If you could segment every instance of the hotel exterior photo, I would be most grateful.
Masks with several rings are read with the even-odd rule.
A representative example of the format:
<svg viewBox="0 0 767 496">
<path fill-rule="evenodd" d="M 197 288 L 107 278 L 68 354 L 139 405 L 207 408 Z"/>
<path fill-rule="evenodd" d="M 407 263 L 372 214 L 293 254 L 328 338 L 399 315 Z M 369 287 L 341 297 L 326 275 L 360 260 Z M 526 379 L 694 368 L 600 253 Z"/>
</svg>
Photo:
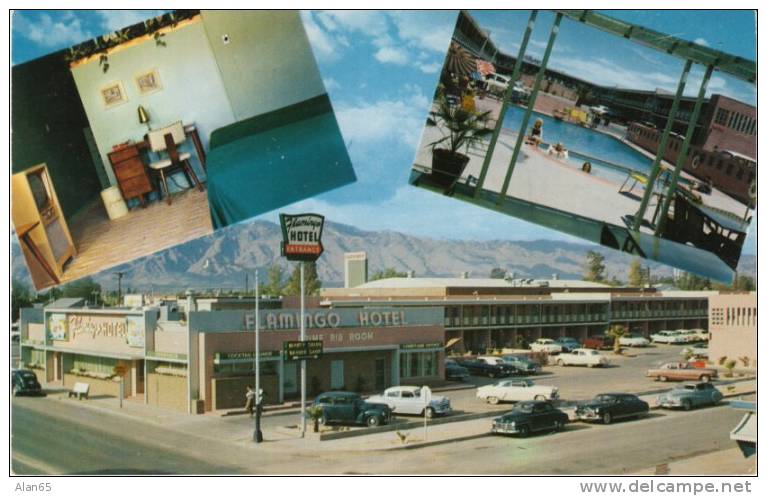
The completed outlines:
<svg viewBox="0 0 767 496">
<path fill-rule="evenodd" d="M 406 277 L 371 281 L 352 288 L 327 288 L 318 297 L 307 298 L 306 323 L 307 339 L 323 341 L 324 355 L 308 362 L 307 389 L 309 396 L 333 389 L 369 392 L 400 384 L 438 384 L 444 380 L 444 358 L 451 353 L 485 353 L 488 349 L 516 348 L 521 335 L 527 342 L 543 337 L 571 336 L 580 339 L 605 332 L 610 325 L 620 324 L 644 336 L 663 329 L 709 328 L 709 298 L 722 298 L 717 291 L 658 291 L 653 288 L 616 288 L 583 281 L 512 279 L 429 278 Z M 254 384 L 254 298 L 196 298 L 191 294 L 185 299 L 171 300 L 130 308 L 91 309 L 78 306 L 21 309 L 21 366 L 32 369 L 48 384 L 71 389 L 76 382 L 88 382 L 92 395 L 119 395 L 119 384 L 115 373 L 124 367 L 125 395 L 130 399 L 161 407 L 197 413 L 243 407 L 246 387 Z M 299 339 L 300 311 L 295 298 L 263 298 L 260 303 L 261 384 L 266 393 L 265 403 L 281 403 L 299 397 L 299 363 L 283 360 L 283 342 Z"/>
</svg>

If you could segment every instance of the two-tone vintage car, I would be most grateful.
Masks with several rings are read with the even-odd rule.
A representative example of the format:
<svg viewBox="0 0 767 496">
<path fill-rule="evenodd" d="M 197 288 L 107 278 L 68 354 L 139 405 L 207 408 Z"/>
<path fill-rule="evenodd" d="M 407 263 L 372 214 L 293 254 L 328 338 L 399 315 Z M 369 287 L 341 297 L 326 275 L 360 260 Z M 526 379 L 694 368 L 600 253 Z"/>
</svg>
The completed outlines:
<svg viewBox="0 0 767 496">
<path fill-rule="evenodd" d="M 319 420 L 319 424 L 344 424 L 365 425 L 373 427 L 388 423 L 391 419 L 392 413 L 390 408 L 384 403 L 373 403 L 366 401 L 357 393 L 341 391 L 331 391 L 320 394 L 315 398 L 314 405 L 320 407 L 322 411 L 322 415 Z"/>
<path fill-rule="evenodd" d="M 518 355 L 503 355 L 502 358 L 503 362 L 514 366 L 521 375 L 533 375 L 539 373 L 541 370 L 541 365 L 527 357 Z"/>
<path fill-rule="evenodd" d="M 718 377 L 718 373 L 716 369 L 694 367 L 691 363 L 681 362 L 669 362 L 656 369 L 651 369 L 647 371 L 646 376 L 663 382 L 668 381 L 689 381 L 709 382 L 714 378 Z"/>
<path fill-rule="evenodd" d="M 619 342 L 621 346 L 632 347 L 646 347 L 650 345 L 650 341 L 645 337 L 639 334 L 631 334 L 619 337 Z"/>
<path fill-rule="evenodd" d="M 699 383 L 682 385 L 672 390 L 658 396 L 657 405 L 663 408 L 680 408 L 688 411 L 695 407 L 717 405 L 723 398 L 723 394 L 710 383 Z"/>
<path fill-rule="evenodd" d="M 470 374 L 484 376 L 491 378 L 502 377 L 507 377 L 518 373 L 516 367 L 493 357 L 479 357 L 475 359 L 464 360 L 458 363 L 468 370 Z"/>
<path fill-rule="evenodd" d="M 667 330 L 663 330 L 651 335 L 650 338 L 653 343 L 670 344 L 680 344 L 688 342 L 684 336 L 677 331 Z"/>
<path fill-rule="evenodd" d="M 496 404 L 502 401 L 516 402 L 520 401 L 539 400 L 552 400 L 558 398 L 558 388 L 547 385 L 536 385 L 531 379 L 506 379 L 493 384 L 479 387 L 476 393 L 476 397 L 486 401 L 491 404 Z"/>
<path fill-rule="evenodd" d="M 569 352 L 576 349 L 581 347 L 579 341 L 573 337 L 559 337 L 554 340 L 556 344 L 561 346 L 563 352 Z"/>
<path fill-rule="evenodd" d="M 599 421 L 605 424 L 610 424 L 614 419 L 633 418 L 638 418 L 647 415 L 649 411 L 649 404 L 632 394 L 620 393 L 610 393 L 606 394 L 599 394 L 593 399 L 582 403 L 577 406 L 575 410 L 575 415 L 579 420 L 588 421 Z"/>
<path fill-rule="evenodd" d="M 553 354 L 559 353 L 563 351 L 563 347 L 552 339 L 546 338 L 540 338 L 530 344 L 530 350 L 537 352 L 543 352 Z"/>
<path fill-rule="evenodd" d="M 559 431 L 567 424 L 568 420 L 567 414 L 556 408 L 548 401 L 525 401 L 515 404 L 512 410 L 500 417 L 493 419 L 491 434 L 515 434 L 521 437 L 525 437 L 534 432 L 543 431 Z"/>
<path fill-rule="evenodd" d="M 371 396 L 366 401 L 370 403 L 379 403 L 386 404 L 395 414 L 418 415 L 426 416 L 428 418 L 448 414 L 451 410 L 450 400 L 446 397 L 433 395 L 428 403 L 421 393 L 421 388 L 416 386 L 395 386 L 387 389 L 380 395 Z"/>
<path fill-rule="evenodd" d="M 580 365 L 590 367 L 605 367 L 609 365 L 609 360 L 603 355 L 596 350 L 582 348 L 573 350 L 570 352 L 564 352 L 557 355 L 556 360 L 557 365 L 562 366 L 573 366 Z"/>
</svg>

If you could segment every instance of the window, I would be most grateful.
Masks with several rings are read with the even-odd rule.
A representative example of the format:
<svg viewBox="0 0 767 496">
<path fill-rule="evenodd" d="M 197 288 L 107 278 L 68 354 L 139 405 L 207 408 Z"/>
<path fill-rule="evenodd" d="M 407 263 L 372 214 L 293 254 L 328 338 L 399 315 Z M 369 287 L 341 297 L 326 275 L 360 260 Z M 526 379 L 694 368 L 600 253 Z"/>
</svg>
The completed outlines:
<svg viewBox="0 0 767 496">
<path fill-rule="evenodd" d="M 730 118 L 726 127 L 733 128 L 733 125 L 736 119 L 739 114 L 735 112 L 733 112 L 730 116 Z"/>
<path fill-rule="evenodd" d="M 721 108 L 720 107 L 717 111 L 715 119 L 715 123 L 721 125 L 726 125 L 728 117 L 729 117 L 729 111 L 725 109 Z"/>
<path fill-rule="evenodd" d="M 333 360 L 331 363 L 331 389 L 340 389 L 344 387 L 344 360 Z"/>
<path fill-rule="evenodd" d="M 403 398 L 413 398 L 416 396 L 410 391 L 402 391 L 401 396 Z"/>
<path fill-rule="evenodd" d="M 438 352 L 409 352 L 401 353 L 400 358 L 400 378 L 422 377 L 433 376 L 437 375 L 437 360 Z"/>
<path fill-rule="evenodd" d="M 117 360 L 111 358 L 80 355 L 75 355 L 73 361 L 73 369 L 82 370 L 87 372 L 91 372 L 110 375 L 114 373 L 114 368 L 117 364 Z"/>
<path fill-rule="evenodd" d="M 744 171 L 743 168 L 738 168 L 738 170 L 736 174 L 736 178 L 741 181 L 744 175 Z"/>
</svg>

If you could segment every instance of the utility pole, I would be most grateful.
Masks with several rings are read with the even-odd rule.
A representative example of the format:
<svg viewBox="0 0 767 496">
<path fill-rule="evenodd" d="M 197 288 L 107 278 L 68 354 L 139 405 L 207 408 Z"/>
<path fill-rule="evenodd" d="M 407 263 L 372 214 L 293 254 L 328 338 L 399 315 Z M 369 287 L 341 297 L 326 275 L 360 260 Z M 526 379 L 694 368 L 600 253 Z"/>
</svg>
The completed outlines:
<svg viewBox="0 0 767 496">
<path fill-rule="evenodd" d="M 255 405 L 255 428 L 253 436 L 253 441 L 260 444 L 263 440 L 261 429 L 262 394 L 260 386 L 260 341 L 259 304 L 258 273 L 256 269 L 254 277 L 255 291 L 255 317 L 254 319 L 255 325 L 255 395 L 254 399 Z"/>
<path fill-rule="evenodd" d="M 300 375 L 301 389 L 301 437 L 305 437 L 306 427 L 306 361 L 304 358 L 301 362 L 301 371 Z M 304 262 L 299 262 L 300 266 L 300 317 L 301 321 L 300 330 L 300 341 L 306 341 L 305 324 L 305 299 L 304 276 Z"/>
</svg>

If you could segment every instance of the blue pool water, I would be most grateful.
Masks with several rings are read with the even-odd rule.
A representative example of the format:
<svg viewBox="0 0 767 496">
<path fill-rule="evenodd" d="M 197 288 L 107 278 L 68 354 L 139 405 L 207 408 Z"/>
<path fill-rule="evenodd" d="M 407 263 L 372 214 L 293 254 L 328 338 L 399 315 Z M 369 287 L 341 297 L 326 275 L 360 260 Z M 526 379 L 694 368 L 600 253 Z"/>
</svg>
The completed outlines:
<svg viewBox="0 0 767 496">
<path fill-rule="evenodd" d="M 645 173 L 649 173 L 652 165 L 652 161 L 640 153 L 611 137 L 580 126 L 559 121 L 545 115 L 533 111 L 528 126 L 528 132 L 535 120 L 539 118 L 543 120 L 543 141 L 552 144 L 561 141 L 568 150 L 594 157 Z M 517 107 L 510 107 L 504 119 L 503 127 L 515 132 L 519 130 L 524 110 Z M 584 161 L 572 157 L 571 161 L 578 160 L 579 166 Z"/>
</svg>

